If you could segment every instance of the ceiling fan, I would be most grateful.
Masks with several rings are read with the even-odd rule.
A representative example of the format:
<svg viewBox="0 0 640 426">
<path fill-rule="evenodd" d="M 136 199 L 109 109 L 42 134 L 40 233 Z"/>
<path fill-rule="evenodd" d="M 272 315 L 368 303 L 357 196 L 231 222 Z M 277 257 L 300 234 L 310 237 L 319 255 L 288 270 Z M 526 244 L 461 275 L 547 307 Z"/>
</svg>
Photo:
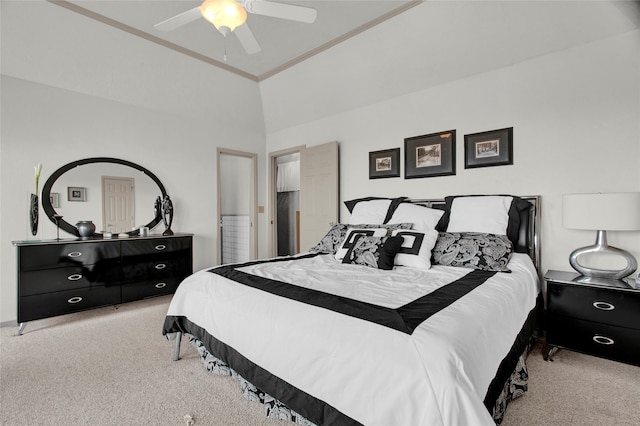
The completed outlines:
<svg viewBox="0 0 640 426">
<path fill-rule="evenodd" d="M 245 22 L 247 18 L 247 12 L 255 14 L 307 23 L 314 23 L 317 13 L 313 8 L 262 0 L 205 0 L 200 6 L 193 8 L 154 25 L 156 29 L 163 31 L 171 31 L 198 19 L 203 18 L 210 22 L 225 36 L 233 31 L 246 52 L 250 54 L 259 52 L 261 48 L 253 34 Z"/>
</svg>

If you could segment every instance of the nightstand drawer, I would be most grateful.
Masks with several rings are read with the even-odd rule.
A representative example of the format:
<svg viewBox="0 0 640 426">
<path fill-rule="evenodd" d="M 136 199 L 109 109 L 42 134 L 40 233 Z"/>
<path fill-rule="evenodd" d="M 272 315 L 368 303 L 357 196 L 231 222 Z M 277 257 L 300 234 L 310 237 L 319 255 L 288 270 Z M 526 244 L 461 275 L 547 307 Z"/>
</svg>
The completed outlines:
<svg viewBox="0 0 640 426">
<path fill-rule="evenodd" d="M 549 281 L 548 286 L 548 311 L 554 315 L 561 315 L 596 322 L 633 328 L 640 330 L 640 293 L 635 293 L 616 290 L 611 290 L 599 287 L 591 287 L 576 285 L 568 285 Z"/>
<path fill-rule="evenodd" d="M 640 366 L 640 330 L 623 327 L 619 327 L 553 315 L 548 315 L 553 327 L 547 330 L 546 340 L 549 345 L 562 347 L 609 359 L 628 363 Z"/>
</svg>

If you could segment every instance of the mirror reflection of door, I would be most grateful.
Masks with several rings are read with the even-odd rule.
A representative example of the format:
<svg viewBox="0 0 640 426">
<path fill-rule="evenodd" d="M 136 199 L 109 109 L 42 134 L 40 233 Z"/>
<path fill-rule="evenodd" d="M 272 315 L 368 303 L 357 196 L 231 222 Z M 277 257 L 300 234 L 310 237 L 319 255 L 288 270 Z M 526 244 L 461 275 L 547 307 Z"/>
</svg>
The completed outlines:
<svg viewBox="0 0 640 426">
<path fill-rule="evenodd" d="M 257 197 L 256 193 L 257 181 L 257 158 L 255 154 L 218 148 L 218 215 L 219 224 L 218 235 L 219 247 L 218 261 L 224 264 L 245 262 L 257 258 L 257 230 L 255 226 L 257 215 Z"/>
<path fill-rule="evenodd" d="M 135 182 L 133 178 L 121 177 L 110 177 L 102 176 L 103 216 L 102 230 L 113 233 L 129 232 L 135 227 Z"/>
</svg>

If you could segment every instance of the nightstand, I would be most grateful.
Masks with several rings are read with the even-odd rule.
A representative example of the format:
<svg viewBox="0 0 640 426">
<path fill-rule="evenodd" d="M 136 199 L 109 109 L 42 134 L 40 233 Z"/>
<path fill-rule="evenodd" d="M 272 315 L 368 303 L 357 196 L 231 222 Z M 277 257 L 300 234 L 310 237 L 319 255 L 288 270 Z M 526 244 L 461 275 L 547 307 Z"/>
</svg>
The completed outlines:
<svg viewBox="0 0 640 426">
<path fill-rule="evenodd" d="M 554 348 L 564 348 L 604 358 L 640 366 L 640 290 L 633 287 L 625 281 L 589 277 L 585 277 L 573 272 L 549 271 L 544 276 L 547 283 L 547 301 L 546 342 L 549 348 L 544 357 L 549 360 Z"/>
</svg>

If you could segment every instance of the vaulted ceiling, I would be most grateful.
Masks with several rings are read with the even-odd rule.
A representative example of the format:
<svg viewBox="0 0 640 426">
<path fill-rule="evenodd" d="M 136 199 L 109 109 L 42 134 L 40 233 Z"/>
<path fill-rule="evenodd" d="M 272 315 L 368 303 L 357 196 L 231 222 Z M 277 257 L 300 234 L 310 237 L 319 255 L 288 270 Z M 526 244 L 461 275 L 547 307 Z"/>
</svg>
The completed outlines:
<svg viewBox="0 0 640 426">
<path fill-rule="evenodd" d="M 247 54 L 233 32 L 225 37 L 209 22 L 201 18 L 168 32 L 155 29 L 154 25 L 169 18 L 199 6 L 202 0 L 122 0 L 114 1 L 60 0 L 48 0 L 53 3 L 76 13 L 122 30 L 251 79 L 259 81 L 329 48 L 421 3 L 420 0 L 312 0 L 303 1 L 274 0 L 274 2 L 299 5 L 316 9 L 317 15 L 316 21 L 310 24 L 249 13 L 246 24 L 250 28 L 261 48 L 259 53 Z"/>
</svg>

